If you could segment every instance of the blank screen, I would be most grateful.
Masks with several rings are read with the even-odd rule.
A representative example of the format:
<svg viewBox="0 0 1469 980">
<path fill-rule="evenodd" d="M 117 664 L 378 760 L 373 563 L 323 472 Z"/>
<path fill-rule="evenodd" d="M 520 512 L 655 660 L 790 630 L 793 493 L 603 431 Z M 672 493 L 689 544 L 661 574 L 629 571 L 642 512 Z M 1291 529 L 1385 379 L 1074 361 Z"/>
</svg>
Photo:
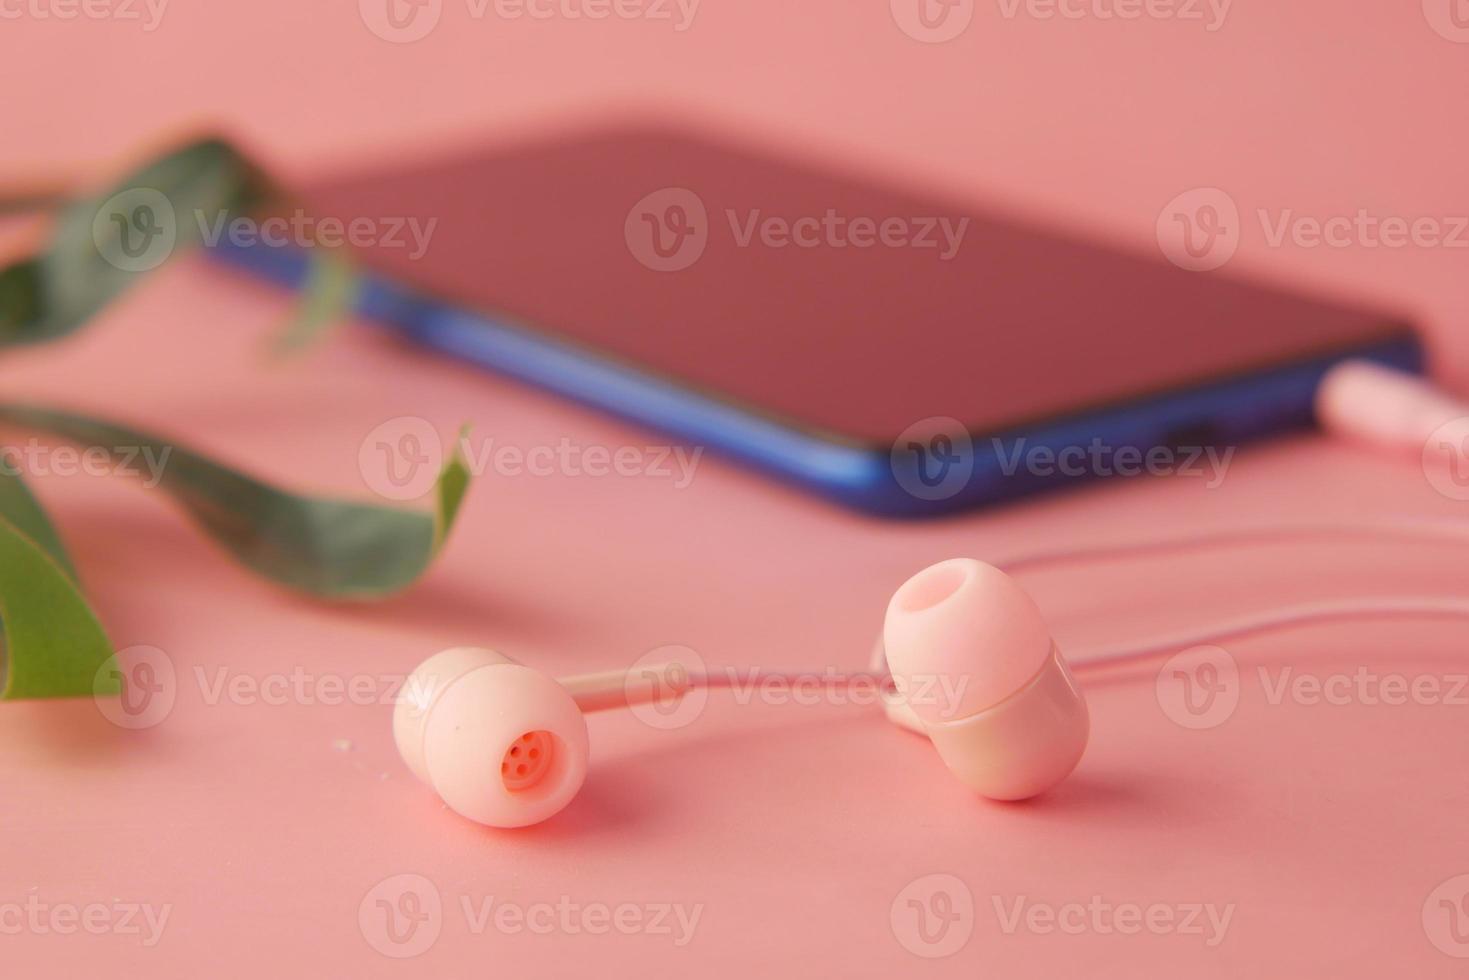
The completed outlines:
<svg viewBox="0 0 1469 980">
<path fill-rule="evenodd" d="M 622 130 L 462 155 L 422 165 L 340 179 L 306 190 L 302 201 L 314 216 L 437 219 L 424 255 L 384 243 L 368 249 L 363 260 L 390 277 L 803 428 L 855 442 L 885 444 L 917 419 L 955 417 L 976 432 L 992 432 L 1404 333 L 1401 322 L 1209 273 L 1183 271 L 1164 260 L 1113 251 L 1001 218 L 687 135 L 653 130 Z M 661 272 L 651 244 L 654 229 L 679 265 L 678 241 L 701 251 L 687 267 Z"/>
</svg>

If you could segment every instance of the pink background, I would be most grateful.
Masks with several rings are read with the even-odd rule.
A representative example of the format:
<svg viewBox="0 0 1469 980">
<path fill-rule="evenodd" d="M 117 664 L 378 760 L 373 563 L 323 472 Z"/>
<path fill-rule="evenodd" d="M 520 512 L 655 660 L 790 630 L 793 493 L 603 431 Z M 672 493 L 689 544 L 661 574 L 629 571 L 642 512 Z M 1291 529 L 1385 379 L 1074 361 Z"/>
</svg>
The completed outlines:
<svg viewBox="0 0 1469 980">
<path fill-rule="evenodd" d="M 1160 710 L 1152 669 L 1087 683 L 1096 733 L 1078 774 L 1055 794 L 1025 807 L 973 800 L 919 741 L 855 707 L 740 706 L 718 694 L 688 728 L 662 733 L 627 715 L 593 718 L 593 773 L 581 797 L 554 822 L 520 834 L 488 831 L 451 815 L 396 759 L 386 706 L 209 704 L 195 674 L 399 675 L 446 645 L 484 643 L 557 673 L 622 664 L 664 644 L 687 644 L 711 663 L 857 667 L 864 662 L 888 593 L 916 568 L 956 553 L 996 559 L 1025 549 L 1294 517 L 1464 514 L 1466 505 L 1435 493 L 1418 466 L 1305 435 L 1242 452 L 1217 490 L 1187 479 L 1131 481 L 938 524 L 884 524 L 840 512 L 710 458 L 682 492 L 660 479 L 483 476 L 439 565 L 413 594 L 368 609 L 310 603 L 252 580 L 138 485 L 83 477 L 39 480 L 115 644 L 161 647 L 179 672 L 176 707 L 156 728 L 122 732 L 86 701 L 0 706 L 0 905 L 134 902 L 173 906 L 157 947 L 127 935 L 0 934 L 0 955 L 13 975 L 300 976 L 746 975 L 758 967 L 826 976 L 1233 976 L 1249 966 L 1292 977 L 1462 976 L 1424 931 L 1422 908 L 1440 882 L 1468 873 L 1465 706 L 1270 705 L 1254 668 L 1444 674 L 1463 671 L 1463 626 L 1409 621 L 1315 628 L 1229 645 L 1244 671 L 1239 709 L 1215 729 L 1186 731 Z M 1213 185 L 1231 194 L 1245 219 L 1236 268 L 1416 311 L 1438 347 L 1438 374 L 1462 391 L 1469 378 L 1465 249 L 1270 246 L 1253 214 L 1467 215 L 1462 99 L 1469 86 L 1469 46 L 1440 37 L 1418 6 L 1236 0 L 1220 30 L 1175 20 L 1041 19 L 981 2 L 962 36 L 933 46 L 909 38 L 882 2 L 704 0 L 687 32 L 663 22 L 475 19 L 451 0 L 436 31 L 414 44 L 389 44 L 366 30 L 354 3 L 174 3 L 151 33 L 135 22 L 40 19 L 32 11 L 0 24 L 5 179 L 90 171 L 173 127 L 222 121 L 290 175 L 637 110 L 660 111 L 1152 248 L 1157 214 L 1180 191 Z M 353 329 L 300 362 L 268 366 L 261 345 L 288 308 L 286 296 L 193 258 L 175 264 L 65 345 L 4 356 L 6 398 L 39 398 L 148 425 L 290 485 L 371 497 L 357 463 L 363 437 L 396 415 L 427 417 L 447 436 L 464 419 L 501 445 L 657 446 L 662 438 Z M 1243 549 L 1027 577 L 1063 648 L 1076 650 L 1298 599 L 1371 594 L 1451 594 L 1469 579 L 1454 547 L 1346 543 Z M 667 935 L 474 934 L 459 905 L 463 897 L 518 903 L 703 904 L 693 941 L 678 949 Z M 1086 903 L 1096 894 L 1109 903 L 1235 905 L 1227 937 L 1003 932 L 992 902 Z M 973 936 L 957 955 L 930 961 L 909 953 L 889 915 L 909 882 L 937 872 L 962 878 L 974 898 Z M 403 873 L 430 879 L 444 902 L 439 938 L 416 960 L 380 956 L 359 924 L 359 906 L 379 882 Z"/>
</svg>

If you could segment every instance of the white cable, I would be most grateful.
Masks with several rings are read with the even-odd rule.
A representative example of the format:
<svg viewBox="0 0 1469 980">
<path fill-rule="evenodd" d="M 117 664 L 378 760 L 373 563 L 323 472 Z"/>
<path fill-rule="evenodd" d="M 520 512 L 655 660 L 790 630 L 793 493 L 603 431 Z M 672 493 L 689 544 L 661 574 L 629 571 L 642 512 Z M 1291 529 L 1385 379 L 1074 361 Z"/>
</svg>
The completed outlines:
<svg viewBox="0 0 1469 980">
<path fill-rule="evenodd" d="M 1469 544 L 1469 523 L 1460 518 L 1428 518 L 1388 517 L 1353 522 L 1337 520 L 1280 522 L 1122 543 L 1038 550 L 994 563 L 1008 574 L 1063 564 L 1149 556 L 1212 546 L 1278 542 L 1285 539 L 1330 536 L 1376 536 Z M 1080 669 L 1097 669 L 1197 645 L 1246 635 L 1330 620 L 1404 616 L 1469 617 L 1469 598 L 1412 596 L 1408 597 L 1368 597 L 1307 603 L 1259 612 L 1161 636 L 1103 646 L 1066 657 L 1069 664 Z"/>
<path fill-rule="evenodd" d="M 1333 620 L 1404 616 L 1469 618 L 1469 599 L 1446 597 L 1366 597 L 1361 599 L 1333 600 L 1296 605 L 1250 614 L 1204 626 L 1145 639 L 1098 647 L 1065 658 L 1073 668 L 1086 670 L 1112 666 L 1202 644 L 1273 630 Z"/>
<path fill-rule="evenodd" d="M 1116 544 L 1039 550 L 992 563 L 1008 573 L 1073 562 L 1103 560 L 1110 558 L 1142 556 L 1220 545 L 1244 544 L 1253 542 L 1274 543 L 1283 539 L 1343 535 L 1428 539 L 1442 543 L 1449 539 L 1469 544 L 1469 523 L 1460 518 L 1376 518 L 1357 522 L 1335 521 L 1302 521 L 1265 524 Z"/>
</svg>

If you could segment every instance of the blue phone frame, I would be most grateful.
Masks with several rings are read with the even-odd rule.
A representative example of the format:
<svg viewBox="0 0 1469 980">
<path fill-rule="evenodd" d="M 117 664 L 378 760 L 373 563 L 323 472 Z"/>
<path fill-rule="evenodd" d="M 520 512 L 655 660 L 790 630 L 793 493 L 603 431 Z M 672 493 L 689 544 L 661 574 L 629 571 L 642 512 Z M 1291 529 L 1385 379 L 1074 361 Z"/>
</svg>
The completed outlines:
<svg viewBox="0 0 1469 980">
<path fill-rule="evenodd" d="M 969 447 L 968 455 L 948 462 L 972 467 L 969 477 L 952 492 L 931 500 L 909 492 L 915 469 L 928 463 L 916 455 L 900 478 L 898 458 L 888 446 L 864 446 L 822 437 L 538 333 L 432 297 L 377 275 L 365 277 L 356 305 L 357 313 L 419 344 L 716 451 L 853 508 L 881 516 L 927 516 L 972 508 L 1087 480 L 1094 476 L 1007 470 L 999 454 Z M 1404 335 L 1372 345 L 1318 356 L 1003 432 L 982 434 L 979 439 L 1010 451 L 1016 444 L 1054 452 L 1099 440 L 1111 450 L 1181 445 L 1180 434 L 1205 434 L 1210 445 L 1231 446 L 1313 424 L 1312 397 L 1324 373 L 1341 360 L 1361 357 L 1417 374 L 1424 370 L 1423 347 L 1404 324 Z M 208 251 L 220 260 L 297 289 L 310 267 L 304 250 L 263 245 L 240 246 L 223 239 Z"/>
</svg>

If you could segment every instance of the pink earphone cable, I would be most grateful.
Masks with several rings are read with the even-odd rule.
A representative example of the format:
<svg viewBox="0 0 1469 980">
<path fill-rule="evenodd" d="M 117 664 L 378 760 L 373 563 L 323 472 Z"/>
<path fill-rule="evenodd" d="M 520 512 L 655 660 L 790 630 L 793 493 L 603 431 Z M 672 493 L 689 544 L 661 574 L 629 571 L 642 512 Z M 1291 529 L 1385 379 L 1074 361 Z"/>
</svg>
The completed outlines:
<svg viewBox="0 0 1469 980">
<path fill-rule="evenodd" d="M 1142 660 L 1197 645 L 1324 622 L 1385 617 L 1452 617 L 1469 619 L 1469 598 L 1431 596 L 1371 597 L 1311 602 L 1261 611 L 1186 630 L 1074 652 L 1064 658 L 1073 669 L 1090 671 Z M 1135 542 L 1034 551 L 994 563 L 996 567 L 1008 573 L 1031 571 L 1045 567 L 1153 556 L 1202 548 L 1343 535 L 1432 540 L 1441 543 L 1469 544 L 1469 525 L 1457 518 L 1382 518 L 1359 522 L 1329 521 L 1282 522 Z M 865 684 L 889 691 L 893 684 L 879 643 L 869 671 L 799 671 L 753 667 L 731 667 L 688 673 L 683 680 L 687 688 L 730 689 L 755 686 L 768 681 L 852 688 Z"/>
<path fill-rule="evenodd" d="M 1249 614 L 1203 626 L 1144 639 L 1100 646 L 1064 657 L 1072 669 L 1090 671 L 1147 659 L 1193 646 L 1323 622 L 1374 618 L 1437 617 L 1469 618 L 1469 599 L 1431 596 L 1389 597 L 1378 596 L 1305 603 Z M 799 671 L 753 667 L 732 667 L 688 673 L 680 687 L 716 689 L 752 688 L 769 681 L 850 689 L 866 685 L 877 691 L 892 690 L 892 680 L 879 647 L 873 659 L 873 671 Z M 1046 557 L 1051 561 L 1058 552 Z"/>
<path fill-rule="evenodd" d="M 1312 538 L 1344 535 L 1423 539 L 1469 543 L 1469 524 L 1458 518 L 1377 518 L 1361 521 L 1304 521 L 1272 523 L 1120 544 L 1098 545 L 1029 552 L 992 564 L 1009 573 L 1065 564 L 1147 556 L 1215 546 L 1227 546 L 1255 543 L 1275 543 L 1288 538 Z"/>
<path fill-rule="evenodd" d="M 1365 597 L 1360 599 L 1336 600 L 1300 604 L 1246 615 L 1190 630 L 1184 630 L 1139 641 L 1129 641 L 1083 651 L 1066 658 L 1068 664 L 1079 670 L 1098 669 L 1147 658 L 1197 645 L 1315 623 L 1339 620 L 1387 617 L 1469 617 L 1469 600 L 1449 597 Z"/>
<path fill-rule="evenodd" d="M 1067 664 L 1079 670 L 1099 669 L 1148 658 L 1202 644 L 1327 621 L 1389 617 L 1469 617 L 1469 598 L 1413 596 L 1409 597 L 1371 597 L 1306 603 L 1253 613 L 1195 628 L 1135 641 L 1126 641 L 1066 655 Z M 1457 518 L 1381 518 L 1358 522 L 1330 521 L 1283 522 L 1127 543 L 1034 551 L 994 563 L 1008 574 L 1051 566 L 1151 556 L 1208 547 L 1256 543 L 1275 543 L 1284 539 L 1347 535 L 1469 543 L 1469 525 Z M 736 670 L 722 678 L 711 675 L 700 678 L 713 687 L 726 687 L 770 677 L 793 681 L 811 674 L 753 668 Z M 890 682 L 880 643 L 872 657 L 872 670 L 839 675 L 855 683 Z"/>
<path fill-rule="evenodd" d="M 1089 546 L 1033 552 L 995 563 L 997 567 L 1011 573 L 1073 563 L 1151 556 L 1217 546 L 1278 542 L 1285 539 L 1347 536 L 1372 536 L 1402 539 L 1424 539 L 1445 543 L 1469 543 L 1469 525 L 1457 518 L 1380 518 L 1357 522 L 1333 521 L 1282 522 L 1121 544 Z M 1469 617 L 1469 599 L 1431 596 L 1369 597 L 1306 603 L 1254 613 L 1192 629 L 1080 651 L 1066 659 L 1076 669 L 1097 669 L 1152 657 L 1196 645 L 1327 621 L 1384 617 Z"/>
</svg>

